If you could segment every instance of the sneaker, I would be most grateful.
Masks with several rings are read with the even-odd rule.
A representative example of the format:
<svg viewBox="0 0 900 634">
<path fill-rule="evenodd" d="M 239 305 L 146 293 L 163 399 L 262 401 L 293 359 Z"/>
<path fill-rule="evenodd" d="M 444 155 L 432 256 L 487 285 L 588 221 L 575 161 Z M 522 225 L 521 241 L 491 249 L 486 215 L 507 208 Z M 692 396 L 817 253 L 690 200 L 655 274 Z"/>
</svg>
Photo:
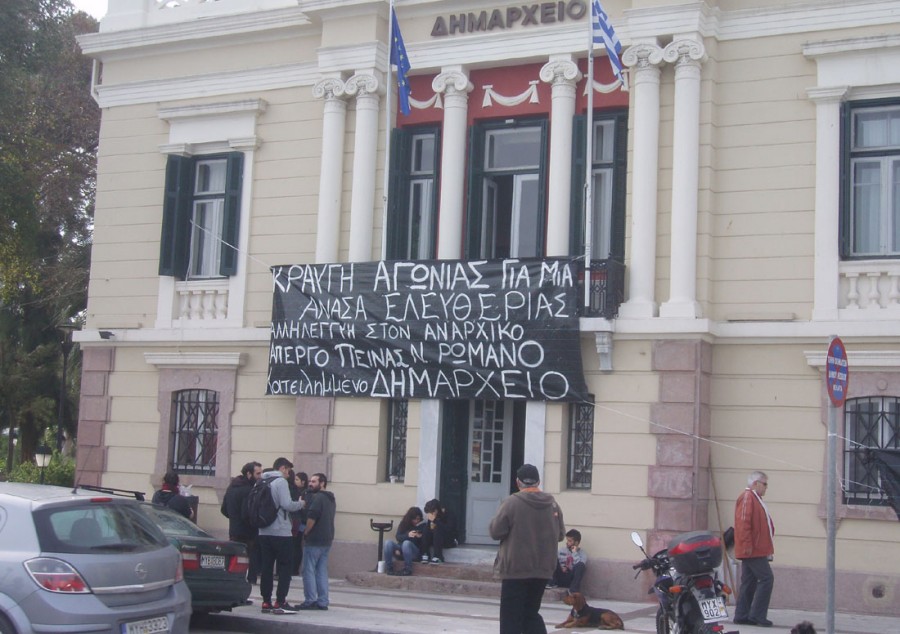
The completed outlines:
<svg viewBox="0 0 900 634">
<path fill-rule="evenodd" d="M 547 583 L 545 587 L 548 589 L 558 588 L 558 584 L 555 583 L 551 581 Z"/>
<path fill-rule="evenodd" d="M 264 613 L 271 613 L 273 609 L 273 606 L 270 601 L 263 601 L 261 608 L 261 612 Z"/>
<path fill-rule="evenodd" d="M 397 574 L 396 572 L 397 576 L 411 576 L 413 572 L 409 569 L 405 568 L 398 573 Z"/>
<path fill-rule="evenodd" d="M 431 563 L 427 554 L 423 554 L 421 557 L 421 563 L 426 564 Z"/>
<path fill-rule="evenodd" d="M 329 609 L 327 605 L 316 604 L 316 609 L 323 611 L 327 611 Z"/>
<path fill-rule="evenodd" d="M 443 564 L 444 562 L 443 558 L 435 556 L 431 558 L 430 562 L 433 564 Z"/>
<path fill-rule="evenodd" d="M 317 603 L 311 602 L 307 602 L 305 601 L 297 607 L 298 610 L 302 610 L 304 611 L 309 610 L 313 610 L 318 609 Z"/>
<path fill-rule="evenodd" d="M 271 612 L 274 614 L 297 614 L 298 608 L 288 603 L 287 601 L 281 602 L 276 601 Z"/>
</svg>

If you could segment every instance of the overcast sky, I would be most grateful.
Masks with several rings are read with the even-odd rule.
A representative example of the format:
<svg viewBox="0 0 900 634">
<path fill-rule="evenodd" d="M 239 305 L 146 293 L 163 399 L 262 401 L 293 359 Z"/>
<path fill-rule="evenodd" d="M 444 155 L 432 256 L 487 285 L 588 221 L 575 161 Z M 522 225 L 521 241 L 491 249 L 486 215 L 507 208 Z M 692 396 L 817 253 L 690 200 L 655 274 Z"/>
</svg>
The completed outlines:
<svg viewBox="0 0 900 634">
<path fill-rule="evenodd" d="M 108 0 L 72 0 L 72 4 L 78 9 L 88 13 L 98 20 L 102 18 L 107 13 L 107 8 Z"/>
</svg>

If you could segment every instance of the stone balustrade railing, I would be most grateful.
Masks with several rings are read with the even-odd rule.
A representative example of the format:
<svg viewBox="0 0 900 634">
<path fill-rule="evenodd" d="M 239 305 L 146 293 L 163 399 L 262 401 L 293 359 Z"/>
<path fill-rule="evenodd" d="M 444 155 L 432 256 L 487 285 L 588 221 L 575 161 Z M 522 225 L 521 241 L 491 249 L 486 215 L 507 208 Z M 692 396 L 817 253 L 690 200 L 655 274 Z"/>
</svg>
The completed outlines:
<svg viewBox="0 0 900 634">
<path fill-rule="evenodd" d="M 900 260 L 863 260 L 861 261 L 845 261 L 840 264 L 840 277 L 839 308 L 849 311 L 900 311 Z"/>
<path fill-rule="evenodd" d="M 224 278 L 214 280 L 197 280 L 177 282 L 176 289 L 178 305 L 176 319 L 180 321 L 181 326 L 193 326 L 200 327 L 209 325 L 217 320 L 225 320 L 227 316 L 229 281 Z"/>
</svg>

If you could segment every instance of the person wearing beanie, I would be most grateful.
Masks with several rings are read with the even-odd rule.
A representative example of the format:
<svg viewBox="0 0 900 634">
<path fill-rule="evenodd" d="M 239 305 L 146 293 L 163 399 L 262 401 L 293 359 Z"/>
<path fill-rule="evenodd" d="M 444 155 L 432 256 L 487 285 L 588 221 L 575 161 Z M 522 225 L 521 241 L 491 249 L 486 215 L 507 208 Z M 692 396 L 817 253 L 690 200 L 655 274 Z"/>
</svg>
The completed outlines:
<svg viewBox="0 0 900 634">
<path fill-rule="evenodd" d="M 561 510 L 553 496 L 539 490 L 540 476 L 535 465 L 525 464 L 518 469 L 516 476 L 519 491 L 505 499 L 489 526 L 491 538 L 501 541 L 495 564 L 495 571 L 501 580 L 500 634 L 545 634 L 547 630 L 539 611 L 545 586 L 552 577 L 557 565 L 557 544 L 565 538 L 566 531 Z"/>
</svg>

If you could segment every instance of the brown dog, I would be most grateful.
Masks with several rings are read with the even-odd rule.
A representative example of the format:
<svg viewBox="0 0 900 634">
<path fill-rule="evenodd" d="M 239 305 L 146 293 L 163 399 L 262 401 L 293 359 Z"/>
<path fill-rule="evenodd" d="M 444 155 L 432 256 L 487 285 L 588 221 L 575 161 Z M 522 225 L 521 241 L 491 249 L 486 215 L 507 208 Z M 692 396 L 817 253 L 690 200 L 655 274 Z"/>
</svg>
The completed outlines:
<svg viewBox="0 0 900 634">
<path fill-rule="evenodd" d="M 621 618 L 611 610 L 600 608 L 595 608 L 588 605 L 583 595 L 577 592 L 568 594 L 563 600 L 565 604 L 572 606 L 570 614 L 566 621 L 555 626 L 565 628 L 584 627 L 595 627 L 602 630 L 624 630 L 624 624 Z"/>
</svg>

